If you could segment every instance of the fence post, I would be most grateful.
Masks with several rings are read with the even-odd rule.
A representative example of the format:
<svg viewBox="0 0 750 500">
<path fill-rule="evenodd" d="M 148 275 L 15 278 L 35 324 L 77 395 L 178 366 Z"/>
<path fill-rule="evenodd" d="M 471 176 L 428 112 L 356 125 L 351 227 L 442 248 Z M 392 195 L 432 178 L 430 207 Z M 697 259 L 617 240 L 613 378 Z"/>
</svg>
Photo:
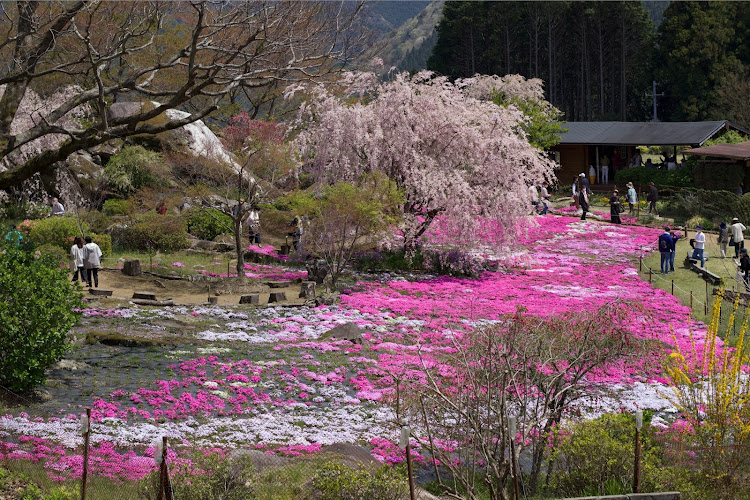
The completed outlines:
<svg viewBox="0 0 750 500">
<path fill-rule="evenodd" d="M 643 256 L 642 253 L 643 252 L 639 253 L 639 272 L 642 272 L 642 260 Z"/>
<path fill-rule="evenodd" d="M 640 485 L 640 458 L 641 453 L 640 432 L 642 425 L 642 421 L 643 415 L 642 410 L 637 410 L 635 416 L 635 453 L 634 468 L 633 489 L 633 493 L 639 493 Z"/>
<path fill-rule="evenodd" d="M 652 270 L 653 269 L 649 268 L 649 284 L 653 283 L 652 282 Z"/>
<path fill-rule="evenodd" d="M 82 431 L 84 439 L 83 462 L 81 493 L 81 499 L 86 500 L 87 483 L 88 463 L 90 436 L 90 427 L 91 409 L 87 407 L 85 420 L 82 418 Z"/>
<path fill-rule="evenodd" d="M 706 286 L 706 299 L 704 305 L 704 315 L 707 315 L 708 313 L 709 292 L 707 280 L 705 284 Z"/>
<path fill-rule="evenodd" d="M 674 297 L 674 280 L 671 280 L 671 292 Z"/>
<path fill-rule="evenodd" d="M 693 303 L 693 292 L 691 289 L 690 294 L 690 305 L 691 311 L 692 313 Z"/>
<path fill-rule="evenodd" d="M 168 470 L 166 461 L 167 457 L 168 440 L 166 436 L 162 436 L 162 444 L 160 465 L 159 484 L 157 496 L 157 500 L 165 500 L 165 495 L 167 500 L 172 500 L 172 494 L 170 486 L 170 481 L 168 475 Z"/>
</svg>

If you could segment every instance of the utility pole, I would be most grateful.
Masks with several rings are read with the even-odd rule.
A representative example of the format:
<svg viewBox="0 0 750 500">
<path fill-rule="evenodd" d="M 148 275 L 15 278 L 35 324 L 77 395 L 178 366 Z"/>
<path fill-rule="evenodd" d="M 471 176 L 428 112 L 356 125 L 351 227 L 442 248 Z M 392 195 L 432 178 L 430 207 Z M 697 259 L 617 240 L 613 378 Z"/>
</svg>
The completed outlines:
<svg viewBox="0 0 750 500">
<path fill-rule="evenodd" d="M 658 122 L 657 109 L 657 98 L 666 95 L 663 93 L 656 93 L 656 82 L 655 79 L 652 83 L 652 94 L 644 94 L 648 97 L 652 97 L 653 101 L 653 122 Z"/>
</svg>

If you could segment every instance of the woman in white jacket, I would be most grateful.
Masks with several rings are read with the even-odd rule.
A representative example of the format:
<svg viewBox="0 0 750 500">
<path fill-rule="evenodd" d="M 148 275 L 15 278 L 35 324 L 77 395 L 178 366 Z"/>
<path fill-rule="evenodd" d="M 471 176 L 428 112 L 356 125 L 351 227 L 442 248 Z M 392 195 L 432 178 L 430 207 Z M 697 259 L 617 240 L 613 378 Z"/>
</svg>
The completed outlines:
<svg viewBox="0 0 750 500">
<path fill-rule="evenodd" d="M 87 283 L 88 287 L 92 287 L 92 275 L 95 288 L 98 287 L 98 271 L 100 267 L 102 254 L 100 247 L 95 243 L 92 242 L 92 238 L 90 236 L 86 236 L 85 241 L 83 257 L 85 270 L 87 275 Z"/>
<path fill-rule="evenodd" d="M 72 281 L 78 281 L 80 272 L 81 281 L 88 282 L 84 266 L 84 244 L 83 239 L 79 236 L 74 237 L 74 243 L 71 248 L 70 253 L 70 266 L 71 270 L 74 274 L 73 275 Z"/>
</svg>

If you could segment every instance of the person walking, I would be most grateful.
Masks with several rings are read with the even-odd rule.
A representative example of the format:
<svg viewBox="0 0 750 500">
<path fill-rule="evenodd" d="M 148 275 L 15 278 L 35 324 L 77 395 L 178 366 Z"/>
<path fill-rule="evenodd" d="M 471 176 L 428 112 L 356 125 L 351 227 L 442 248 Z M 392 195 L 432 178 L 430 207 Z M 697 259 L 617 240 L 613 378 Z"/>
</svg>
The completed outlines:
<svg viewBox="0 0 750 500">
<path fill-rule="evenodd" d="M 84 266 L 84 241 L 80 236 L 76 236 L 70 251 L 70 270 L 74 273 L 73 276 L 72 281 L 77 282 L 79 279 L 79 274 L 82 281 L 87 282 L 86 272 Z"/>
<path fill-rule="evenodd" d="M 249 234 L 249 242 L 251 246 L 254 242 L 261 248 L 260 223 L 258 210 L 258 206 L 252 206 L 247 216 L 245 221 L 248 228 Z"/>
<path fill-rule="evenodd" d="M 701 263 L 701 268 L 705 267 L 704 249 L 705 245 L 705 235 L 702 231 L 702 226 L 698 225 L 696 228 L 697 232 L 694 239 L 694 245 L 693 258 L 700 259 Z"/>
<path fill-rule="evenodd" d="M 102 253 L 100 248 L 97 244 L 93 242 L 91 236 L 86 236 L 85 241 L 86 243 L 83 248 L 83 264 L 85 271 L 87 284 L 90 289 L 92 285 L 92 276 L 95 287 L 98 287 L 98 271 L 101 265 L 101 261 Z"/>
<path fill-rule="evenodd" d="M 673 249 L 673 245 L 672 238 L 670 234 L 670 227 L 665 227 L 663 233 L 659 236 L 658 243 L 661 259 L 661 274 L 669 274 L 669 269 L 671 257 L 671 253 Z"/>
<path fill-rule="evenodd" d="M 610 203 L 610 208 L 611 222 L 617 224 L 621 224 L 620 214 L 621 210 L 621 205 L 619 197 L 619 192 L 615 189 L 612 196 L 609 201 Z"/>
<path fill-rule="evenodd" d="M 729 230 L 726 222 L 722 221 L 719 226 L 719 233 L 717 243 L 719 244 L 721 252 L 721 258 L 724 259 L 726 258 L 726 253 L 727 247 L 729 240 Z"/>
<path fill-rule="evenodd" d="M 546 181 L 542 183 L 541 192 L 541 196 L 542 210 L 540 215 L 545 215 L 548 213 L 549 207 L 550 195 L 548 189 L 548 184 Z"/>
<path fill-rule="evenodd" d="M 745 291 L 750 291 L 750 258 L 747 249 L 740 249 L 740 260 L 739 264 L 740 270 L 743 276 Z"/>
<path fill-rule="evenodd" d="M 539 197 L 539 193 L 536 186 L 533 184 L 529 186 L 531 202 L 531 210 L 530 215 L 535 215 L 538 213 Z"/>
<path fill-rule="evenodd" d="M 736 217 L 732 219 L 732 224 L 730 230 L 732 238 L 734 242 L 735 254 L 735 258 L 738 258 L 740 250 L 744 248 L 744 235 L 743 233 L 746 228 Z"/>
<path fill-rule="evenodd" d="M 579 206 L 578 195 L 578 187 L 577 189 L 578 181 L 578 177 L 575 177 L 571 187 L 572 190 L 573 206 L 575 206 L 576 210 L 580 208 Z"/>
<path fill-rule="evenodd" d="M 672 250 L 670 256 L 670 272 L 675 272 L 674 264 L 676 253 L 676 243 L 681 237 L 674 232 L 676 231 L 670 231 L 670 235 L 672 240 Z"/>
<path fill-rule="evenodd" d="M 582 211 L 581 216 L 581 220 L 585 222 L 586 218 L 587 212 L 589 208 L 589 199 L 586 188 L 584 185 L 585 177 L 579 177 L 578 193 L 578 201 Z"/>
<path fill-rule="evenodd" d="M 633 183 L 628 181 L 627 186 L 628 187 L 627 194 L 627 199 L 629 206 L 629 214 L 631 215 L 635 213 L 635 206 L 637 202 L 637 198 Z"/>
<path fill-rule="evenodd" d="M 649 214 L 653 214 L 657 217 L 659 217 L 657 206 L 657 202 L 659 199 L 658 189 L 653 182 L 649 182 L 649 193 L 646 200 L 650 202 L 649 209 Z"/>
</svg>

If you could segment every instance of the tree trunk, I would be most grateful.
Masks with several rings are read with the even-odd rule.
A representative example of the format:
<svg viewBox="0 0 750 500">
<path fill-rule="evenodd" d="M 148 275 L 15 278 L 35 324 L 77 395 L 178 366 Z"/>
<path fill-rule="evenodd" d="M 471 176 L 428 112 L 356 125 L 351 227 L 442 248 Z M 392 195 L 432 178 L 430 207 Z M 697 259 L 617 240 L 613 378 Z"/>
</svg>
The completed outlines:
<svg viewBox="0 0 750 500">
<path fill-rule="evenodd" d="M 621 19 L 621 80 L 620 84 L 621 88 L 620 102 L 621 114 L 621 121 L 626 121 L 627 92 L 626 75 L 625 71 L 626 65 L 626 27 L 624 13 Z"/>
<path fill-rule="evenodd" d="M 235 247 L 237 255 L 237 263 L 236 268 L 238 277 L 244 276 L 244 250 L 242 244 L 242 235 L 241 210 L 237 217 L 233 217 L 234 230 L 235 242 Z"/>
</svg>

